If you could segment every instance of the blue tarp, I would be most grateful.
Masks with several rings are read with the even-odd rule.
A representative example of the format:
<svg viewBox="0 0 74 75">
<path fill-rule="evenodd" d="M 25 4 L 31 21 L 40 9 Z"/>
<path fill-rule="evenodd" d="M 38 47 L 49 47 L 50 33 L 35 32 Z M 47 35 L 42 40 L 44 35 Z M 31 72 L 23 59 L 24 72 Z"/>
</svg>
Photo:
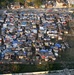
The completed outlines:
<svg viewBox="0 0 74 75">
<path fill-rule="evenodd" d="M 54 45 L 59 48 L 61 47 L 61 45 L 57 43 Z"/>
<path fill-rule="evenodd" d="M 48 52 L 48 50 L 42 49 L 41 48 L 40 52 L 46 52 L 44 53 Z"/>
<path fill-rule="evenodd" d="M 18 42 L 18 40 L 13 40 L 13 42 L 11 43 L 15 44 L 15 43 L 19 44 L 23 44 L 23 42 L 22 41 Z M 21 38 L 21 40 L 22 40 L 22 39 Z"/>
<path fill-rule="evenodd" d="M 18 41 L 17 40 L 13 40 L 14 41 L 11 43 L 15 44 L 13 43 L 18 43 Z"/>
<path fill-rule="evenodd" d="M 50 49 L 53 49 L 54 47 L 55 46 L 51 46 Z"/>
<path fill-rule="evenodd" d="M 5 54 L 7 52 L 11 52 L 11 50 L 9 49 L 7 49 L 3 51 L 2 54 Z"/>
<path fill-rule="evenodd" d="M 27 22 L 23 22 L 22 21 L 21 26 L 26 26 L 27 24 Z"/>
<path fill-rule="evenodd" d="M 48 26 L 50 24 L 46 22 L 47 23 L 42 24 L 45 26 Z"/>
<path fill-rule="evenodd" d="M 24 52 L 24 55 L 28 54 L 26 53 L 28 52 Z"/>
</svg>

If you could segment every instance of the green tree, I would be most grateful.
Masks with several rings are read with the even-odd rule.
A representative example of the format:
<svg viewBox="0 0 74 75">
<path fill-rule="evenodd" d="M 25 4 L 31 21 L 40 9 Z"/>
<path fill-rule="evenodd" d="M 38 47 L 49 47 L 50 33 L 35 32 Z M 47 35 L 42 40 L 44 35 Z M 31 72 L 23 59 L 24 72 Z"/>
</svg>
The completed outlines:
<svg viewBox="0 0 74 75">
<path fill-rule="evenodd" d="M 34 5 L 39 7 L 42 3 L 42 0 L 33 0 L 34 4 Z"/>
<path fill-rule="evenodd" d="M 24 3 L 24 0 L 14 0 L 14 2 Z"/>
<path fill-rule="evenodd" d="M 0 6 L 3 7 L 7 7 L 5 6 L 10 5 L 11 2 L 14 2 L 14 0 L 0 0 Z"/>
<path fill-rule="evenodd" d="M 6 4 L 5 0 L 0 0 L 0 5 L 2 6 L 6 5 Z"/>
<path fill-rule="evenodd" d="M 18 64 L 12 64 L 11 67 L 11 71 L 14 73 L 19 72 L 19 68 L 20 68 Z"/>
</svg>

